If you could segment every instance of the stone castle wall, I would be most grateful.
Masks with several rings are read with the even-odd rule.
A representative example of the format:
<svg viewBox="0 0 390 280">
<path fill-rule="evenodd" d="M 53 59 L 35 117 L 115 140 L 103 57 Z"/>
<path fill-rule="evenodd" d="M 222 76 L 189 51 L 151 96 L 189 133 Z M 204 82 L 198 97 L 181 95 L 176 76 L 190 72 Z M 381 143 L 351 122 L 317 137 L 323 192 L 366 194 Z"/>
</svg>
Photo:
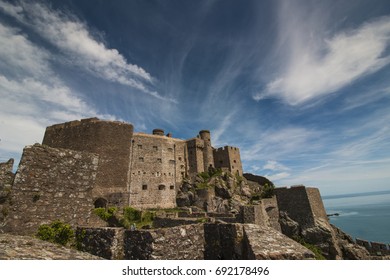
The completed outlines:
<svg viewBox="0 0 390 280">
<path fill-rule="evenodd" d="M 185 141 L 164 136 L 143 134 L 136 133 L 133 137 L 131 152 L 131 165 L 129 170 L 130 194 L 130 205 L 137 208 L 171 208 L 176 206 L 176 192 L 186 174 L 186 150 Z"/>
<path fill-rule="evenodd" d="M 214 149 L 214 155 L 215 167 L 224 170 L 231 172 L 233 174 L 238 174 L 239 176 L 243 176 L 241 159 L 240 156 L 240 152 L 239 148 L 235 147 L 225 146 L 225 147 Z"/>
<path fill-rule="evenodd" d="M 313 213 L 307 192 L 306 187 L 302 186 L 295 186 L 297 187 L 285 188 L 276 188 L 275 191 L 279 211 L 287 212 L 290 218 L 297 222 L 303 227 L 311 227 L 315 225 L 315 221 Z"/>
<path fill-rule="evenodd" d="M 310 205 L 314 218 L 315 219 L 321 219 L 325 221 L 328 221 L 328 219 L 324 205 L 318 188 L 313 188 L 308 187 L 306 190 L 308 197 Z"/>
<path fill-rule="evenodd" d="M 9 214 L 9 197 L 14 179 L 15 174 L 13 172 L 13 167 L 14 161 L 15 160 L 11 159 L 6 162 L 2 163 L 0 163 L 0 232 L 2 231 L 1 228 L 3 227 L 7 217 Z"/>
<path fill-rule="evenodd" d="M 4 226 L 4 231 L 20 234 L 31 234 L 35 233 L 40 225 L 49 223 L 56 220 L 60 220 L 73 226 L 82 225 L 88 225 L 92 223 L 91 212 L 94 207 L 93 189 L 95 185 L 97 169 L 99 160 L 96 154 L 82 152 L 63 149 L 56 149 L 36 144 L 25 148 L 15 177 L 14 182 L 10 196 L 10 204 L 9 213 Z"/>
<path fill-rule="evenodd" d="M 102 121 L 94 118 L 79 121 L 75 121 L 51 126 L 46 129 L 43 144 L 55 148 L 61 148 L 98 154 L 100 160 L 96 180 L 96 186 L 94 190 L 94 196 L 104 198 L 109 204 L 117 206 L 128 204 L 129 195 L 128 182 L 128 174 L 130 163 L 130 154 L 131 140 L 133 133 L 133 126 L 122 122 Z"/>
</svg>

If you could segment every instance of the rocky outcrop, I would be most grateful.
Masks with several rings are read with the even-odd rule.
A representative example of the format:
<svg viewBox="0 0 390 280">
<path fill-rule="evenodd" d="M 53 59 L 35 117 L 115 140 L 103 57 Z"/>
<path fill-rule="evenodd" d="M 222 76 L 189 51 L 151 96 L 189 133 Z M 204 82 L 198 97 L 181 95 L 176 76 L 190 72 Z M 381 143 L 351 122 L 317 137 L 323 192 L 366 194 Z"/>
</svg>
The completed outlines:
<svg viewBox="0 0 390 280">
<path fill-rule="evenodd" d="M 98 260 L 102 258 L 93 255 L 47 242 L 28 236 L 18 236 L 6 234 L 0 234 L 0 259 L 3 260 Z"/>
<path fill-rule="evenodd" d="M 208 212 L 227 213 L 233 211 L 239 212 L 240 206 L 250 204 L 253 197 L 259 197 L 261 190 L 261 186 L 255 182 L 249 182 L 244 178 L 239 176 L 235 176 L 228 172 L 224 172 L 221 174 L 211 174 L 204 177 L 198 176 L 192 183 L 188 182 L 183 183 L 178 192 L 176 200 L 178 207 L 188 207 L 194 205 Z"/>
<path fill-rule="evenodd" d="M 359 245 L 355 243 L 351 236 L 345 233 L 340 229 L 333 225 L 331 225 L 336 237 L 336 240 L 338 245 L 341 250 L 342 256 L 343 259 L 352 260 L 366 260 L 371 258 L 369 253 L 364 247 Z"/>
</svg>

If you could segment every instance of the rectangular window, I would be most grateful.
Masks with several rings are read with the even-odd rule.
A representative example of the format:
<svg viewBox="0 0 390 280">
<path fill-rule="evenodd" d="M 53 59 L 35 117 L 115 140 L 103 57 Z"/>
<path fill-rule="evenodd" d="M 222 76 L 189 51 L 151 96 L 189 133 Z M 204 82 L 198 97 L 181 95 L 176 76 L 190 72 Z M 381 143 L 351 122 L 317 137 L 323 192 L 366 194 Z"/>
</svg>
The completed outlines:
<svg viewBox="0 0 390 280">
<path fill-rule="evenodd" d="M 147 190 L 147 185 L 145 184 L 143 185 L 142 186 L 142 190 Z"/>
<path fill-rule="evenodd" d="M 173 184 L 172 186 L 171 184 L 170 189 L 173 190 L 174 188 Z"/>
<path fill-rule="evenodd" d="M 171 164 L 175 164 L 175 160 L 169 160 L 170 165 Z"/>
<path fill-rule="evenodd" d="M 144 162 L 144 158 L 143 157 L 139 157 L 139 162 Z"/>
</svg>

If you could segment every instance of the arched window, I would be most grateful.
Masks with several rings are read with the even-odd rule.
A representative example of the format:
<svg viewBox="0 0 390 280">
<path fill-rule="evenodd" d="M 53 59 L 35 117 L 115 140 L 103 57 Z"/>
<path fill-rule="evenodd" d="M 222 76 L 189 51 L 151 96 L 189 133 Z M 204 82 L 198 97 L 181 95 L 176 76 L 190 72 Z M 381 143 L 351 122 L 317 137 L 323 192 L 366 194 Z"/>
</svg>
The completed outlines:
<svg viewBox="0 0 390 280">
<path fill-rule="evenodd" d="M 158 186 L 158 189 L 161 190 L 165 190 L 165 185 L 162 184 Z"/>
<path fill-rule="evenodd" d="M 94 207 L 97 208 L 106 208 L 107 204 L 107 200 L 103 198 L 99 197 L 101 198 L 96 199 L 94 203 Z"/>
</svg>

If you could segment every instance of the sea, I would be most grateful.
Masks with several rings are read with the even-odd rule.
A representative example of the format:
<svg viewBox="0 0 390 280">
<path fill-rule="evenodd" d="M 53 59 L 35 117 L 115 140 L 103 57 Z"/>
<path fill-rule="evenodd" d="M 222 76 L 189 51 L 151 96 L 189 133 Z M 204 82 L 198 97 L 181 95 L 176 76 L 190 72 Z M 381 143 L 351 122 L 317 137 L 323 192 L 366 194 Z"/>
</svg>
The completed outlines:
<svg viewBox="0 0 390 280">
<path fill-rule="evenodd" d="M 389 191 L 373 192 L 325 196 L 322 197 L 327 214 L 340 214 L 337 216 L 329 216 L 330 223 L 335 225 L 355 239 L 357 238 L 369 241 L 383 242 L 384 243 L 390 244 L 390 189 Z"/>
</svg>

